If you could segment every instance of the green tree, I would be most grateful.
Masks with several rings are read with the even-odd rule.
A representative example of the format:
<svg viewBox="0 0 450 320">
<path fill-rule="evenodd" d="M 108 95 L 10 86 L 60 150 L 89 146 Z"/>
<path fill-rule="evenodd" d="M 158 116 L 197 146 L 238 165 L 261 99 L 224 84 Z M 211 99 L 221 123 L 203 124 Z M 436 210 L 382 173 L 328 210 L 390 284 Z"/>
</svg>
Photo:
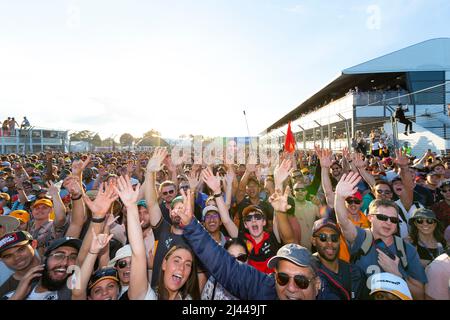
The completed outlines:
<svg viewBox="0 0 450 320">
<path fill-rule="evenodd" d="M 131 134 L 127 133 L 125 133 L 121 135 L 119 140 L 121 145 L 123 146 L 127 146 L 129 147 L 133 144 L 134 138 Z"/>
</svg>

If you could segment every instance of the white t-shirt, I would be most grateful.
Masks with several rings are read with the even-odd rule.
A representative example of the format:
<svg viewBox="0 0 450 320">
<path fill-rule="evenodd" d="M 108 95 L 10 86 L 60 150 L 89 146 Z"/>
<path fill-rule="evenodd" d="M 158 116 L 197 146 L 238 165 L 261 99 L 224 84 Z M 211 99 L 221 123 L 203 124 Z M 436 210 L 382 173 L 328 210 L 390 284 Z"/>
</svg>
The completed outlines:
<svg viewBox="0 0 450 320">
<path fill-rule="evenodd" d="M 28 300 L 58 300 L 58 295 L 57 291 L 46 291 L 41 293 L 35 292 L 37 285 L 31 292 L 27 298 L 25 299 Z M 5 295 L 9 298 L 16 292 L 14 291 L 13 291 Z"/>
<path fill-rule="evenodd" d="M 400 223 L 399 221 L 400 231 L 400 236 L 401 238 L 405 238 L 409 236 L 408 222 L 414 212 L 414 211 L 418 209 L 416 205 L 416 203 L 420 207 L 418 208 L 423 208 L 423 207 L 420 203 L 416 202 L 414 203 L 412 205 L 409 210 L 410 211 L 406 211 L 406 209 L 403 205 L 400 199 L 394 202 L 399 206 L 400 209 L 403 213 L 407 221 L 403 221 L 403 219 L 401 215 L 399 215 Z"/>
</svg>

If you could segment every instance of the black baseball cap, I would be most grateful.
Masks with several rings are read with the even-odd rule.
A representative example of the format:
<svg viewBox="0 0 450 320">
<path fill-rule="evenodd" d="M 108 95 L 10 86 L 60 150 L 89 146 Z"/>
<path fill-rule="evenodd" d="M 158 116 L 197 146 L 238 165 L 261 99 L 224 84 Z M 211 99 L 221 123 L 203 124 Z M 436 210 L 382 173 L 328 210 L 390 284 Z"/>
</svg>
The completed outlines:
<svg viewBox="0 0 450 320">
<path fill-rule="evenodd" d="M 332 220 L 328 218 L 323 218 L 314 222 L 312 230 L 313 234 L 315 234 L 323 228 L 327 227 L 332 229 L 336 231 L 339 234 L 341 234 L 341 232 L 339 228 L 336 223 Z"/>
<path fill-rule="evenodd" d="M 80 250 L 82 243 L 83 242 L 79 239 L 71 237 L 65 237 L 54 240 L 48 247 L 44 255 L 47 256 L 53 251 L 58 248 L 63 246 L 67 246 L 72 247 L 78 250 Z"/>
<path fill-rule="evenodd" d="M 18 232 L 14 232 L 6 234 L 2 237 L 0 239 L 0 254 L 6 250 L 13 247 L 27 244 L 28 243 L 33 240 L 33 238 L 30 233 L 29 233 L 25 231 L 16 231 Z"/>
</svg>

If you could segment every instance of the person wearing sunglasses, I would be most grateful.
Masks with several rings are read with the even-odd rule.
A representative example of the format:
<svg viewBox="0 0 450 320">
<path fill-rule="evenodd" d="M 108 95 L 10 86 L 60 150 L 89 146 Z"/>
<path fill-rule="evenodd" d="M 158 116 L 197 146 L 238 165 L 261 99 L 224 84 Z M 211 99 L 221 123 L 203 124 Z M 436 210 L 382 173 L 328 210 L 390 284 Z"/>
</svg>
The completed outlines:
<svg viewBox="0 0 450 320">
<path fill-rule="evenodd" d="M 275 270 L 274 274 L 267 274 L 248 265 L 239 262 L 213 240 L 193 215 L 192 210 L 186 209 L 180 213 L 184 230 L 183 236 L 203 264 L 208 266 L 212 276 L 229 292 L 237 298 L 243 300 L 315 300 L 318 295 L 321 284 L 320 279 L 317 274 L 317 265 L 309 250 L 297 244 L 290 243 L 283 246 L 277 252 L 268 262 L 268 268 Z M 287 192 L 284 196 L 277 193 L 271 196 L 271 202 L 276 208 L 287 207 Z M 187 209 L 191 201 L 191 196 L 189 193 L 186 197 Z"/>
<path fill-rule="evenodd" d="M 186 245 L 186 241 L 183 237 L 183 230 L 181 224 L 180 212 L 185 209 L 182 196 L 174 197 L 170 203 L 169 216 L 169 222 L 163 217 L 162 208 L 158 202 L 156 186 L 156 174 L 162 166 L 164 160 L 167 156 L 167 151 L 163 148 L 156 148 L 152 157 L 148 163 L 145 178 L 146 182 L 143 186 L 145 198 L 150 216 L 150 223 L 152 227 L 155 238 L 156 247 L 153 251 L 154 255 L 152 276 L 151 283 L 151 287 L 156 287 L 163 261 L 165 256 L 172 246 L 177 245 Z M 198 268 L 199 286 L 201 290 L 208 279 L 201 268 Z M 168 193 L 170 189 L 163 187 Z M 184 190 L 179 190 L 183 194 Z M 192 192 L 189 189 L 188 193 Z M 174 191 L 176 189 L 172 186 Z"/>
<path fill-rule="evenodd" d="M 354 225 L 348 216 L 345 201 L 349 196 L 353 195 L 361 178 L 357 173 L 351 172 L 347 175 L 344 175 L 336 188 L 336 213 L 337 221 L 348 244 L 351 256 L 351 261 L 363 270 L 368 276 L 376 270 L 388 272 L 403 278 L 407 283 L 415 299 L 424 299 L 424 285 L 427 281 L 424 269 L 420 262 L 416 249 L 410 244 L 405 242 L 401 238 L 396 236 L 399 219 L 399 210 L 394 202 L 387 200 L 375 200 L 370 204 L 368 218 L 371 224 L 371 229 L 364 229 Z"/>
<path fill-rule="evenodd" d="M 239 300 L 231 294 L 219 283 L 211 276 L 205 286 L 202 292 L 201 296 L 201 300 Z M 232 238 L 227 240 L 224 246 L 223 246 L 225 250 L 239 262 L 245 264 L 248 260 L 248 250 L 244 242 L 239 238 Z"/>
<path fill-rule="evenodd" d="M 367 279 L 364 273 L 361 269 L 354 265 L 352 266 L 339 258 L 340 244 L 341 240 L 340 235 L 340 230 L 334 221 L 328 218 L 323 218 L 316 221 L 312 229 L 312 235 L 311 242 L 317 251 L 318 265 L 318 274 L 322 282 L 322 286 L 319 295 L 324 300 L 358 300 L 367 298 L 368 294 L 365 284 Z"/>
<path fill-rule="evenodd" d="M 128 300 L 128 296 L 127 292 L 129 288 L 130 282 L 132 251 L 130 245 L 126 245 L 118 249 L 113 259 L 108 262 L 108 267 L 115 267 L 118 273 L 118 278 L 120 281 L 121 288 L 119 296 L 121 300 Z"/>
<path fill-rule="evenodd" d="M 444 253 L 446 247 L 446 243 L 441 223 L 436 217 L 433 211 L 423 208 L 415 211 L 409 221 L 410 226 L 408 239 L 413 246 L 417 249 L 421 263 L 425 267 L 432 262 L 435 258 Z"/>
<path fill-rule="evenodd" d="M 352 195 L 346 198 L 345 201 L 345 205 L 347 209 L 347 213 L 348 217 L 352 222 L 353 224 L 362 228 L 368 228 L 370 227 L 370 223 L 366 216 L 362 213 L 361 209 L 362 203 L 362 197 L 361 193 L 358 191 Z"/>
</svg>

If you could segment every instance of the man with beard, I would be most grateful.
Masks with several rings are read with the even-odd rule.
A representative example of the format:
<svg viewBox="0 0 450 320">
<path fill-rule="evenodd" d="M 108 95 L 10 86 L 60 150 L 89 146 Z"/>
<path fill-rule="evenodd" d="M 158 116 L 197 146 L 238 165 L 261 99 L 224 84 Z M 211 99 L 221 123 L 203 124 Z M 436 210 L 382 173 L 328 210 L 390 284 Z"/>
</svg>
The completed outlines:
<svg viewBox="0 0 450 320">
<path fill-rule="evenodd" d="M 336 224 L 331 220 L 327 218 L 322 218 L 314 223 L 312 230 L 312 235 L 311 242 L 317 250 L 316 256 L 318 257 L 318 274 L 321 280 L 322 285 L 319 295 L 320 299 L 327 300 L 360 300 L 368 297 L 368 291 L 366 290 L 366 277 L 361 269 L 342 260 L 338 259 L 340 244 L 340 230 Z"/>
<path fill-rule="evenodd" d="M 171 223 L 167 222 L 164 218 L 158 202 L 156 186 L 156 173 L 161 169 L 163 161 L 167 156 L 167 151 L 163 148 L 157 148 L 148 163 L 145 177 L 146 183 L 143 185 L 145 197 L 150 217 L 150 224 L 153 229 L 155 239 L 155 243 L 153 267 L 151 286 L 156 287 L 163 260 L 168 251 L 175 245 L 188 245 L 182 235 L 183 231 L 180 224 L 181 220 L 179 212 L 184 210 L 183 199 L 181 196 L 175 198 L 171 201 L 170 206 L 169 216 Z M 199 274 L 199 285 L 201 291 L 208 278 L 202 270 Z M 175 191 L 175 186 L 171 186 L 173 187 Z"/>
<path fill-rule="evenodd" d="M 71 291 L 66 284 L 68 278 L 71 274 L 69 267 L 76 265 L 77 257 L 82 243 L 79 239 L 67 237 L 54 240 L 45 253 L 43 265 L 38 265 L 30 269 L 23 277 L 16 290 L 6 295 L 11 300 L 71 300 Z"/>
<path fill-rule="evenodd" d="M 152 253 L 155 243 L 155 239 L 152 227 L 150 221 L 150 215 L 148 210 L 147 205 L 145 200 L 141 200 L 137 202 L 139 216 L 139 220 L 141 225 L 147 257 L 147 262 L 149 270 L 150 268 L 153 257 Z"/>
<path fill-rule="evenodd" d="M 30 269 L 39 265 L 40 263 L 40 258 L 35 254 L 36 252 L 37 241 L 33 240 L 32 236 L 27 231 L 16 231 L 5 235 L 0 238 L 0 260 L 9 268 L 14 271 L 14 274 L 9 277 L 7 281 L 0 286 L 0 297 L 2 297 L 6 294 L 16 289 L 20 282 Z"/>
</svg>

